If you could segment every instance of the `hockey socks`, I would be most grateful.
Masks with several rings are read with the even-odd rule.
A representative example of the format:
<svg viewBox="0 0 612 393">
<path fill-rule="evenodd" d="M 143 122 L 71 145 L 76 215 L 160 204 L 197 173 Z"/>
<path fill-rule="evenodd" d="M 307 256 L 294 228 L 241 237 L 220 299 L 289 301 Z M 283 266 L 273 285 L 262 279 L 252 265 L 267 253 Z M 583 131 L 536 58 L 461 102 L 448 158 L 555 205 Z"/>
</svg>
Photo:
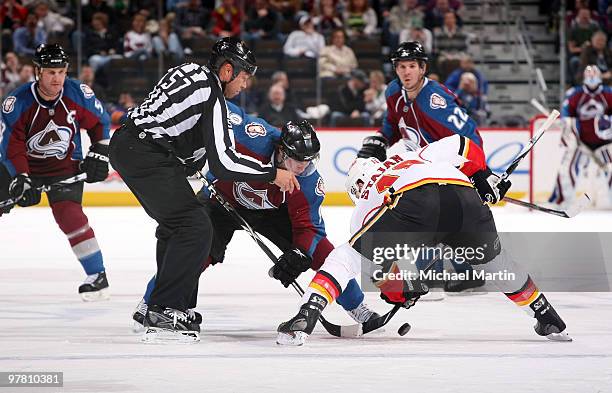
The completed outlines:
<svg viewBox="0 0 612 393">
<path fill-rule="evenodd" d="M 302 298 L 303 303 L 307 303 L 310 299 L 312 294 L 316 294 L 321 296 L 326 299 L 326 304 L 330 304 L 342 294 L 342 289 L 340 285 L 332 275 L 324 271 L 319 270 L 312 280 L 307 289 L 306 289 Z"/>
<path fill-rule="evenodd" d="M 61 201 L 50 204 L 55 220 L 60 228 L 66 235 L 74 253 L 88 276 L 96 274 L 104 271 L 103 259 L 101 251 L 92 228 L 89 226 L 87 218 L 83 212 L 82 207 L 79 203 L 72 201 Z"/>
</svg>

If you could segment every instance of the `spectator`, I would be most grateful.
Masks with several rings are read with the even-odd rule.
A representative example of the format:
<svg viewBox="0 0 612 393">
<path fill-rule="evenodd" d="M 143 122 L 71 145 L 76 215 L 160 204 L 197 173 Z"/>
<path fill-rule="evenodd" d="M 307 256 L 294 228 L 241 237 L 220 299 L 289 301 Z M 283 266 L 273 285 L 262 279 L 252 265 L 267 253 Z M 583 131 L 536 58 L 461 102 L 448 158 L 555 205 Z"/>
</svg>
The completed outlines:
<svg viewBox="0 0 612 393">
<path fill-rule="evenodd" d="M 104 13 L 107 17 L 107 25 L 112 27 L 116 26 L 117 20 L 117 16 L 115 10 L 109 6 L 105 0 L 89 0 L 87 5 L 82 6 L 82 22 L 84 27 L 90 25 L 93 18 L 96 13 Z"/>
<path fill-rule="evenodd" d="M 447 12 L 452 12 L 455 16 L 457 25 L 461 26 L 462 24 L 460 19 L 454 10 L 449 6 L 449 0 L 435 0 L 435 6 L 428 10 L 425 15 L 424 27 L 430 30 L 435 32 L 436 28 L 442 28 L 445 22 Z"/>
<path fill-rule="evenodd" d="M 34 75 L 34 68 L 31 64 L 26 64 L 21 66 L 19 73 L 19 80 L 18 80 L 7 85 L 5 89 L 4 88 L 4 93 L 7 94 L 14 90 L 23 84 L 31 82 L 35 80 Z"/>
<path fill-rule="evenodd" d="M 315 9 L 313 20 L 316 30 L 325 36 L 329 35 L 335 30 L 343 27 L 343 23 L 336 6 L 335 0 L 321 0 L 319 4 Z"/>
<path fill-rule="evenodd" d="M 424 25 L 424 13 L 418 6 L 417 0 L 400 0 L 399 4 L 391 8 L 387 20 L 383 27 L 383 33 L 385 37 L 385 41 L 389 46 L 393 48 L 397 47 L 402 40 L 399 40 L 400 33 L 405 30 L 410 31 L 416 28 L 422 28 Z"/>
<path fill-rule="evenodd" d="M 297 97 L 294 91 L 290 87 L 290 85 L 287 73 L 284 71 L 277 71 L 272 74 L 271 80 L 272 84 L 280 83 L 285 90 L 286 102 L 296 108 L 302 108 L 301 101 Z"/>
<path fill-rule="evenodd" d="M 460 100 L 462 107 L 466 109 L 468 115 L 480 126 L 486 124 L 486 121 L 490 113 L 487 102 L 486 97 L 478 92 L 478 82 L 476 76 L 470 72 L 464 72 L 461 76 L 459 86 L 455 93 Z"/>
<path fill-rule="evenodd" d="M 330 40 L 332 44 L 325 47 L 321 50 L 319 61 L 319 75 L 324 78 L 349 77 L 352 70 L 356 69 L 358 65 L 356 57 L 352 49 L 345 45 L 346 37 L 344 30 L 338 29 L 332 33 Z"/>
<path fill-rule="evenodd" d="M 184 58 L 184 52 L 183 47 L 177 34 L 172 30 L 174 15 L 169 13 L 167 16 L 159 21 L 159 28 L 157 34 L 153 37 L 152 42 L 155 52 L 158 56 L 171 55 L 176 64 L 182 62 Z"/>
<path fill-rule="evenodd" d="M 385 92 L 387 86 L 385 83 L 385 78 L 383 73 L 380 70 L 370 71 L 369 80 L 369 87 L 364 92 L 365 109 L 369 112 L 372 123 L 376 123 L 377 121 L 381 120 L 387 108 Z"/>
<path fill-rule="evenodd" d="M 275 84 L 270 87 L 268 93 L 268 100 L 260 112 L 261 117 L 267 120 L 270 124 L 280 128 L 289 121 L 296 121 L 301 120 L 296 108 L 286 102 L 285 89 L 279 84 Z"/>
<path fill-rule="evenodd" d="M 217 37 L 220 38 L 240 35 L 241 29 L 242 13 L 240 9 L 234 5 L 235 1 L 233 0 L 222 0 L 222 4 L 214 10 L 211 16 L 213 25 L 211 33 Z"/>
<path fill-rule="evenodd" d="M 425 28 L 419 27 L 413 27 L 408 30 L 403 30 L 400 32 L 399 41 L 401 42 L 412 41 L 416 41 L 422 44 L 424 48 L 427 53 L 431 53 L 433 49 L 433 35 L 431 31 Z"/>
<path fill-rule="evenodd" d="M 587 65 L 593 64 L 598 67 L 602 74 L 602 79 L 604 83 L 609 85 L 612 81 L 612 49 L 606 47 L 607 37 L 604 31 L 599 30 L 594 33 L 591 38 L 591 45 L 584 48 L 581 57 L 581 72 L 582 74 Z"/>
<path fill-rule="evenodd" d="M 45 1 L 41 1 L 36 4 L 33 12 L 37 15 L 39 23 L 45 31 L 48 37 L 53 37 L 67 35 L 68 31 L 70 31 L 74 25 L 73 20 L 54 12 L 50 11 L 48 3 Z"/>
<path fill-rule="evenodd" d="M 268 0 L 256 0 L 253 6 L 251 6 L 247 13 L 247 19 L 245 22 L 245 29 L 246 31 L 244 36 L 246 40 L 267 39 L 276 38 L 278 33 L 277 29 L 278 19 L 278 15 L 274 10 L 270 9 Z"/>
<path fill-rule="evenodd" d="M 98 72 L 107 65 L 116 53 L 116 49 L 118 42 L 112 31 L 108 29 L 108 18 L 107 14 L 101 12 L 94 15 L 91 20 L 91 28 L 86 31 L 83 48 L 88 59 L 88 63 L 92 68 L 94 72 Z"/>
<path fill-rule="evenodd" d="M 290 57 L 301 57 L 316 58 L 325 45 L 324 37 L 319 33 L 315 31 L 313 22 L 310 16 L 305 15 L 300 18 L 299 22 L 300 30 L 293 31 L 288 37 L 283 49 L 284 54 Z"/>
<path fill-rule="evenodd" d="M 191 40 L 204 37 L 206 36 L 206 29 L 209 23 L 210 13 L 208 9 L 201 7 L 201 0 L 190 0 L 186 6 L 179 8 L 176 20 L 177 29 L 182 38 L 188 46 L 191 45 Z"/>
<path fill-rule="evenodd" d="M 347 30 L 348 35 L 351 37 L 365 37 L 370 36 L 377 31 L 377 16 L 375 12 L 368 4 L 367 0 L 348 0 L 348 2 L 344 14 L 343 12 L 344 25 Z"/>
<path fill-rule="evenodd" d="M 124 56 L 127 58 L 134 58 L 140 60 L 146 60 L 151 56 L 152 46 L 151 37 L 149 33 L 145 31 L 146 19 L 142 14 L 135 14 L 132 20 L 132 29 L 125 34 L 124 39 Z"/>
<path fill-rule="evenodd" d="M 111 119 L 111 123 L 114 125 L 121 125 L 124 121 L 126 117 L 127 112 L 138 105 L 132 97 L 130 93 L 124 92 L 119 94 L 118 104 L 109 104 L 108 109 Z"/>
<path fill-rule="evenodd" d="M 467 37 L 462 31 L 457 24 L 457 19 L 455 14 L 451 10 L 444 15 L 444 24 L 441 29 L 437 30 L 434 34 L 434 52 L 437 56 L 437 63 L 439 72 L 443 78 L 451 72 L 458 64 L 461 57 L 463 57 L 467 48 Z"/>
<path fill-rule="evenodd" d="M 369 114 L 365 109 L 364 92 L 369 83 L 366 73 L 359 69 L 352 70 L 351 76 L 347 83 L 338 90 L 338 99 L 331 115 L 330 124 L 334 128 L 340 120 L 347 117 L 354 119 L 362 119 L 364 125 L 369 124 Z"/>
<path fill-rule="evenodd" d="M 462 57 L 460 61 L 459 68 L 456 69 L 449 75 L 444 84 L 452 91 L 456 91 L 459 87 L 461 75 L 466 72 L 474 74 L 477 80 L 477 88 L 479 93 L 486 96 L 488 93 L 488 81 L 484 75 L 478 70 L 475 67 L 472 57 L 466 54 Z"/>
<path fill-rule="evenodd" d="M 568 64 L 570 73 L 570 77 L 575 82 L 580 65 L 580 57 L 582 53 L 584 45 L 589 43 L 591 37 L 595 31 L 599 30 L 599 25 L 591 19 L 591 11 L 587 8 L 582 8 L 578 10 L 577 16 L 573 23 L 568 35 L 568 50 L 569 60 Z"/>
<path fill-rule="evenodd" d="M 270 7 L 278 13 L 282 15 L 285 20 L 291 20 L 295 17 L 297 13 L 302 7 L 302 0 L 270 0 Z"/>
<path fill-rule="evenodd" d="M 4 63 L 1 64 L 0 69 L 0 87 L 5 91 L 3 92 L 8 93 L 7 86 L 16 84 L 20 78 L 19 72 L 20 68 L 20 62 L 18 56 L 13 52 L 7 52 L 4 58 Z"/>
<path fill-rule="evenodd" d="M 34 54 L 36 47 L 46 42 L 47 37 L 43 28 L 38 26 L 38 17 L 34 14 L 28 14 L 25 25 L 14 31 L 13 36 L 13 47 L 16 54 L 20 56 L 31 56 Z"/>
</svg>

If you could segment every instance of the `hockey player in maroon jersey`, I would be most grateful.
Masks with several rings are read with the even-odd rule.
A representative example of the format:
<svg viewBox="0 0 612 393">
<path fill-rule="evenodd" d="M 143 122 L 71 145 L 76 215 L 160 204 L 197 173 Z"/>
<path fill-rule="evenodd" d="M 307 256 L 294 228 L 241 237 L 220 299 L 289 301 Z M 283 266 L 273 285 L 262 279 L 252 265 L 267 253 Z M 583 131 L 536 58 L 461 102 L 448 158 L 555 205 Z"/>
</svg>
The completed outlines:
<svg viewBox="0 0 612 393">
<path fill-rule="evenodd" d="M 507 251 L 502 247 L 490 209 L 481 200 L 502 198 L 507 188 L 506 179 L 496 186 L 484 181 L 476 180 L 474 186 L 470 180 L 482 178 L 474 175 L 486 169 L 484 154 L 478 145 L 466 137 L 455 135 L 432 143 L 416 151 L 393 155 L 382 163 L 375 158 L 359 158 L 351 168 L 346 184 L 347 191 L 355 204 L 351 220 L 350 240 L 331 252 L 303 295 L 299 312 L 291 319 L 278 327 L 277 343 L 283 345 L 302 345 L 312 332 L 323 309 L 341 295 L 349 280 L 362 275 L 362 269 L 373 267 L 371 261 L 379 263 L 368 275 L 380 290 L 382 298 L 389 303 L 406 308 L 412 307 L 420 297 L 429 291 L 418 273 L 410 276 L 411 271 L 403 268 L 403 257 L 388 251 L 408 248 L 425 249 L 441 243 L 457 251 L 463 250 L 466 261 L 475 269 L 494 275 L 498 272 L 512 272 L 512 275 L 501 275 L 491 280 L 504 294 L 537 321 L 534 328 L 537 334 L 557 341 L 570 341 L 565 324 L 529 276 L 515 265 Z"/>
<path fill-rule="evenodd" d="M 561 142 L 564 152 L 555 184 L 554 190 L 548 201 L 558 205 L 569 205 L 575 197 L 577 183 L 592 160 L 604 167 L 606 184 L 609 198 L 612 203 L 612 127 L 611 123 L 612 115 L 612 87 L 603 85 L 600 71 L 596 65 L 588 65 L 583 74 L 583 84 L 572 88 L 568 90 L 562 108 L 561 115 L 564 121 Z"/>
<path fill-rule="evenodd" d="M 108 175 L 109 118 L 101 103 L 87 85 L 66 77 L 68 69 L 68 57 L 62 47 L 56 44 L 44 45 L 37 47 L 34 58 L 36 81 L 24 84 L 6 97 L 2 105 L 2 117 L 0 137 L 0 200 L 11 198 L 18 200 L 17 204 L 23 207 L 37 205 L 41 199 L 41 192 L 36 188 L 85 172 L 89 183 L 103 181 Z M 56 222 L 67 237 L 74 253 L 88 277 L 78 289 L 83 301 L 94 301 L 108 298 L 108 285 L 102 255 L 93 231 L 82 208 L 83 183 L 79 182 L 46 192 Z M 81 129 L 86 129 L 91 142 L 91 148 L 84 158 L 81 148 Z"/>
</svg>

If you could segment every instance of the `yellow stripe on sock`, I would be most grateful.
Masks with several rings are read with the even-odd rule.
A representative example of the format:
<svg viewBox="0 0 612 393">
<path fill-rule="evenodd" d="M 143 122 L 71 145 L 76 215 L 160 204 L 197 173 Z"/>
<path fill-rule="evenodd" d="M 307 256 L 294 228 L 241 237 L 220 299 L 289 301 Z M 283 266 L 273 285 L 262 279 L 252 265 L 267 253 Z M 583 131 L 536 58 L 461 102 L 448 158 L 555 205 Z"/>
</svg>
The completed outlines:
<svg viewBox="0 0 612 393">
<path fill-rule="evenodd" d="M 328 304 L 331 304 L 334 300 L 331 294 L 322 286 L 314 282 L 310 282 L 309 287 L 310 287 L 317 291 L 318 293 L 326 298 L 328 302 Z"/>
<path fill-rule="evenodd" d="M 536 300 L 539 295 L 539 291 L 537 290 L 535 290 L 531 296 L 526 300 L 524 301 L 517 302 L 515 303 L 519 306 L 523 306 L 528 305 L 532 302 Z"/>
</svg>

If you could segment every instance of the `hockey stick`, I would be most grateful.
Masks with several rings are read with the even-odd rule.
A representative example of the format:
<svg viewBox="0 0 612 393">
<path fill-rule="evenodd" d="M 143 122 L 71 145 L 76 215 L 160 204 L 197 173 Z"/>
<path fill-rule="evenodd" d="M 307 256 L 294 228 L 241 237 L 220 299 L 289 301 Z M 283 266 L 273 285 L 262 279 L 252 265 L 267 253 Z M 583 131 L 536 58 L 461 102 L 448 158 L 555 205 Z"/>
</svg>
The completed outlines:
<svg viewBox="0 0 612 393">
<path fill-rule="evenodd" d="M 531 151 L 534 146 L 542 136 L 552 125 L 554 121 L 558 118 L 560 114 L 558 110 L 553 110 L 548 117 L 544 123 L 540 127 L 537 131 L 535 135 L 530 139 L 528 143 L 515 158 L 506 170 L 500 177 L 500 181 L 507 179 L 510 174 L 513 173 L 524 157 Z"/>
<path fill-rule="evenodd" d="M 42 192 L 46 192 L 57 188 L 61 188 L 63 186 L 83 181 L 87 178 L 87 173 L 80 173 L 74 176 L 48 185 L 44 185 L 36 188 L 38 190 Z M 2 208 L 16 204 L 18 201 L 18 199 L 10 198 L 0 202 L 0 208 Z"/>
<path fill-rule="evenodd" d="M 206 178 L 200 171 L 196 171 L 195 175 L 204 185 L 210 193 L 217 201 L 237 222 L 244 231 L 251 237 L 274 264 L 276 264 L 278 259 L 257 233 L 253 229 L 250 225 L 216 189 Z M 346 326 L 337 325 L 328 321 L 321 315 L 319 319 L 326 331 L 332 335 L 338 337 L 357 337 L 361 335 L 362 329 L 362 325 L 358 324 Z M 291 285 L 301 297 L 304 293 L 303 288 L 294 280 Z M 374 327 L 368 331 L 375 330 Z"/>
<path fill-rule="evenodd" d="M 513 204 L 525 207 L 546 213 L 566 218 L 571 218 L 577 215 L 585 208 L 590 204 L 591 200 L 589 196 L 584 192 L 568 209 L 564 210 L 558 210 L 541 206 L 534 204 L 509 197 L 504 197 L 503 200 Z"/>
</svg>

